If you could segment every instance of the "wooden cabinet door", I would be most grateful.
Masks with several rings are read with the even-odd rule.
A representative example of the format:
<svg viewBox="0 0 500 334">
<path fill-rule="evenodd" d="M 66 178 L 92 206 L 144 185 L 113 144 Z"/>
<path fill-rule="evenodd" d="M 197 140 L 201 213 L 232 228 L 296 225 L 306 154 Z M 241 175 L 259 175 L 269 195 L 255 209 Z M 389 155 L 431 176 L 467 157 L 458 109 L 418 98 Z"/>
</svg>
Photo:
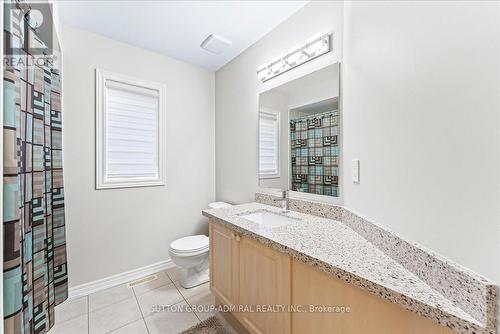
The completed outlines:
<svg viewBox="0 0 500 334">
<path fill-rule="evenodd" d="M 309 312 L 292 314 L 292 334 L 357 334 L 361 333 L 380 334 L 396 333 L 401 334 L 453 334 L 451 330 L 435 322 L 404 309 L 398 305 L 389 302 L 318 270 L 295 259 L 292 264 L 293 281 L 292 288 L 292 304 L 297 305 L 310 305 L 343 306 L 351 308 L 348 313 Z"/>
<path fill-rule="evenodd" d="M 248 238 L 242 237 L 239 242 L 240 261 L 239 262 L 239 290 L 238 301 L 240 305 L 254 307 L 258 305 L 289 305 L 290 301 L 291 285 L 290 281 L 291 269 L 291 260 L 289 256 L 274 250 Z M 238 319 L 251 333 L 258 334 L 286 334 L 290 333 L 290 313 L 286 312 L 246 312 L 237 314 Z"/>
<path fill-rule="evenodd" d="M 210 237 L 210 287 L 212 292 L 219 301 L 226 305 L 232 305 L 237 304 L 238 284 L 238 273 L 239 248 L 236 239 L 236 234 L 230 230 L 220 225 L 214 223 L 210 223 L 209 235 Z"/>
</svg>

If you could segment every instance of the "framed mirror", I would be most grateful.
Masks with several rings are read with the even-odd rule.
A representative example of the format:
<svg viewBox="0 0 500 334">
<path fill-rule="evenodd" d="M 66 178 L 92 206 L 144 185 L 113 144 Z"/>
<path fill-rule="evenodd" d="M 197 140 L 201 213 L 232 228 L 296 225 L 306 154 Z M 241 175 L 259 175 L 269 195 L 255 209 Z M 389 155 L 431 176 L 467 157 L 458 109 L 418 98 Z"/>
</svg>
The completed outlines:
<svg viewBox="0 0 500 334">
<path fill-rule="evenodd" d="M 341 117 L 339 109 L 339 64 L 336 63 L 259 94 L 259 184 L 261 189 L 265 191 L 280 190 L 290 190 L 294 197 L 324 200 L 338 199 L 341 194 L 340 183 L 341 161 Z"/>
</svg>

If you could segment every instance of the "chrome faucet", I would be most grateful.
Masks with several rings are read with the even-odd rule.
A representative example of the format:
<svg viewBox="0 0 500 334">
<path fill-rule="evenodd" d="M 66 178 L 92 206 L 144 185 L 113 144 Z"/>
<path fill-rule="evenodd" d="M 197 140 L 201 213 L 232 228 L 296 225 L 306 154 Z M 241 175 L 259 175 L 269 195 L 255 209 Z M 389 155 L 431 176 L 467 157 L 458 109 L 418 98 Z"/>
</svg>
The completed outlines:
<svg viewBox="0 0 500 334">
<path fill-rule="evenodd" d="M 280 202 L 280 205 L 282 209 L 282 212 L 285 213 L 289 212 L 288 201 L 288 191 L 282 191 L 282 195 L 280 199 L 274 199 L 274 202 Z"/>
</svg>

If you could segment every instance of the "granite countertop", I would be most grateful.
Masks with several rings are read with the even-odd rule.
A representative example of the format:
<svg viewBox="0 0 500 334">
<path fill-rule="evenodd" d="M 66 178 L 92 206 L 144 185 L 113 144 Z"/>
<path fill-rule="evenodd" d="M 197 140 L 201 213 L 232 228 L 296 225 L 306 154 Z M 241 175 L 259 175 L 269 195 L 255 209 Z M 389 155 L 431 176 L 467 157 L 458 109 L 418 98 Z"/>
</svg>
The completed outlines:
<svg viewBox="0 0 500 334">
<path fill-rule="evenodd" d="M 477 320 L 447 299 L 401 265 L 342 222 L 292 211 L 284 214 L 279 208 L 258 203 L 249 203 L 221 209 L 210 209 L 202 211 L 204 215 L 242 234 L 257 240 L 273 248 L 286 253 L 297 259 L 310 264 L 336 277 L 399 305 L 411 311 L 434 320 L 454 330 L 465 332 L 465 327 L 479 328 L 483 327 Z M 294 223 L 274 228 L 269 228 L 240 217 L 239 215 L 262 210 L 282 214 L 300 220 Z"/>
</svg>

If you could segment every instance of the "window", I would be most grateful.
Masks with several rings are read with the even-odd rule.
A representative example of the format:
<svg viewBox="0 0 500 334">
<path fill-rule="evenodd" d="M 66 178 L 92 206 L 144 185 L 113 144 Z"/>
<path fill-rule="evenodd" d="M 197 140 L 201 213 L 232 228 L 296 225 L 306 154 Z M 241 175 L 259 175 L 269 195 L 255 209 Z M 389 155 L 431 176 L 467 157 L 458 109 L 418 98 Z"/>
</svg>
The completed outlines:
<svg viewBox="0 0 500 334">
<path fill-rule="evenodd" d="M 96 188 L 99 189 L 164 185 L 164 157 L 163 146 L 165 85 L 159 84 L 96 69 Z"/>
<path fill-rule="evenodd" d="M 280 121 L 279 112 L 272 110 L 266 109 L 260 111 L 259 124 L 259 178 L 276 178 L 280 177 L 279 154 L 279 135 Z"/>
</svg>

